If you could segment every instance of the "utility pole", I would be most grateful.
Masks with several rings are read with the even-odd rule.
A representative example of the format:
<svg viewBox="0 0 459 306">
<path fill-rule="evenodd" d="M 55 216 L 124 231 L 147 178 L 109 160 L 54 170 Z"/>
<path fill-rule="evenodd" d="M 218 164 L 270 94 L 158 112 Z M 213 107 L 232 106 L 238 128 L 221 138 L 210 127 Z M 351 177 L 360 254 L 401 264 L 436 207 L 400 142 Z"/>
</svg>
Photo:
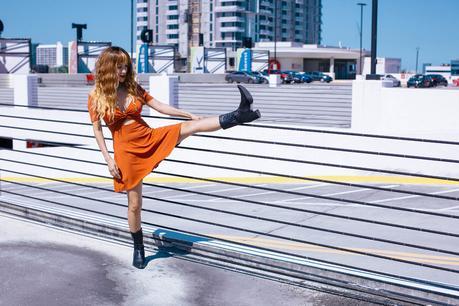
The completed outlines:
<svg viewBox="0 0 459 306">
<path fill-rule="evenodd" d="M 277 40 L 277 0 L 274 0 L 274 59 L 276 62 L 277 63 L 277 52 L 276 48 Z M 277 65 L 276 63 L 276 69 L 278 69 Z"/>
<path fill-rule="evenodd" d="M 374 75 L 376 74 L 377 54 L 377 25 L 378 5 L 378 0 L 372 0 L 372 25 L 371 46 L 371 74 Z"/>
<path fill-rule="evenodd" d="M 416 47 L 416 75 L 418 72 L 418 63 L 419 53 L 420 47 Z"/>
<path fill-rule="evenodd" d="M 134 16 L 134 0 L 131 0 L 131 25 L 130 42 L 131 60 L 132 60 L 134 54 L 133 45 L 133 34 L 134 28 L 133 30 Z"/>
<path fill-rule="evenodd" d="M 362 41 L 363 23 L 363 7 L 367 5 L 364 3 L 358 3 L 356 4 L 360 6 L 360 55 L 359 74 L 362 75 Z"/>
</svg>

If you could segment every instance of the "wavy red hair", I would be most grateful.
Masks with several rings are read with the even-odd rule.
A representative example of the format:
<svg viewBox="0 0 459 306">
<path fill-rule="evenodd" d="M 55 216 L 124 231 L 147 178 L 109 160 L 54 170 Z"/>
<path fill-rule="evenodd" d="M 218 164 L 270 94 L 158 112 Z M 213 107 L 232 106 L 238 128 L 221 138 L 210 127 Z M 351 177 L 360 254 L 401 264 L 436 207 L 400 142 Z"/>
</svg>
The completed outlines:
<svg viewBox="0 0 459 306">
<path fill-rule="evenodd" d="M 120 85 L 118 77 L 117 67 L 123 64 L 127 65 L 127 73 L 123 85 L 127 90 L 129 95 L 135 96 L 137 92 L 137 84 L 135 80 L 135 74 L 130 56 L 125 50 L 120 47 L 113 46 L 105 49 L 100 55 L 96 63 L 95 78 L 95 87 L 92 93 L 93 101 L 95 101 L 92 107 L 101 119 L 107 115 L 111 122 L 113 119 L 116 106 L 117 94 L 117 89 Z"/>
</svg>

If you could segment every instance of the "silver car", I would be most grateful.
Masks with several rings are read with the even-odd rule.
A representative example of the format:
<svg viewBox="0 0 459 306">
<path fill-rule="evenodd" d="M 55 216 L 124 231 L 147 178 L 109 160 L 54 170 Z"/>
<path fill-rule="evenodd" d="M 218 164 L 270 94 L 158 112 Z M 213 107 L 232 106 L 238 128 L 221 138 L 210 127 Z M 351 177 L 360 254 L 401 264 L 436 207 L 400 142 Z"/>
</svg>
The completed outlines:
<svg viewBox="0 0 459 306">
<path fill-rule="evenodd" d="M 228 73 L 225 77 L 225 80 L 230 83 L 236 82 L 237 83 L 248 83 L 250 84 L 257 83 L 257 84 L 262 82 L 262 80 L 258 77 L 250 73 L 246 72 L 237 71 L 237 72 Z"/>
<path fill-rule="evenodd" d="M 392 81 L 392 87 L 400 87 L 401 85 L 401 81 L 396 78 L 392 75 L 390 74 L 386 74 L 381 77 L 381 80 L 388 80 Z"/>
</svg>

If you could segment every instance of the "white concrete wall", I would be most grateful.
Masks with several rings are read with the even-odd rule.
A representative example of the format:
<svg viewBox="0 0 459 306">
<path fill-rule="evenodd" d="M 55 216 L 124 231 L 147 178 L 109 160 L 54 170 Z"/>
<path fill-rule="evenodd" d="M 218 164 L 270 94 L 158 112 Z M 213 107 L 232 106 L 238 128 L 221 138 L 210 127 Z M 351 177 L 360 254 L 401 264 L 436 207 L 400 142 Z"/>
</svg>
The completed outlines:
<svg viewBox="0 0 459 306">
<path fill-rule="evenodd" d="M 280 58 L 282 59 L 278 59 L 281 65 L 281 70 L 288 70 L 303 71 L 303 58 Z"/>
</svg>

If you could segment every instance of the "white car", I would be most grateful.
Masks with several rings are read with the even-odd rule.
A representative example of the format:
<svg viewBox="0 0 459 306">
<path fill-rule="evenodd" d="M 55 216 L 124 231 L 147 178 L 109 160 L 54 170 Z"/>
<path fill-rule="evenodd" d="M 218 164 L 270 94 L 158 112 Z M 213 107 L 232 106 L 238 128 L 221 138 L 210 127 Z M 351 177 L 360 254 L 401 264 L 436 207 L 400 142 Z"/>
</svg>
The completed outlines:
<svg viewBox="0 0 459 306">
<path fill-rule="evenodd" d="M 386 74 L 381 77 L 381 80 L 388 80 L 392 81 L 392 87 L 400 87 L 401 85 L 401 81 L 396 78 L 392 75 L 390 74 Z"/>
</svg>

